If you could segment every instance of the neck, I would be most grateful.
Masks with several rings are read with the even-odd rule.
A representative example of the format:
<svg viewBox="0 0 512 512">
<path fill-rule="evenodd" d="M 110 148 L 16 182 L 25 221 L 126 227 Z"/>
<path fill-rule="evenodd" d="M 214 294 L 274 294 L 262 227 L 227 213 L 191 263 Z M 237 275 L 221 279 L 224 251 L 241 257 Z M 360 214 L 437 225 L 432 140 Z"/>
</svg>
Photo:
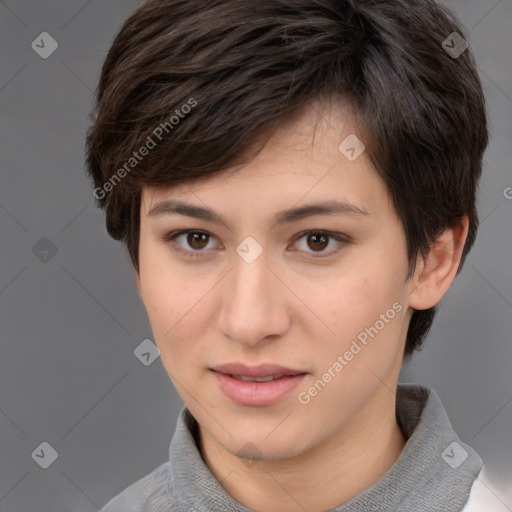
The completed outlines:
<svg viewBox="0 0 512 512">
<path fill-rule="evenodd" d="M 384 386 L 370 403 L 344 428 L 321 444 L 306 452 L 288 460 L 260 460 L 252 466 L 226 450 L 212 437 L 200 427 L 199 432 L 200 451 L 207 466 L 229 495 L 247 508 L 261 512 L 294 512 L 300 509 L 316 512 L 320 512 L 339 506 L 374 484 L 387 472 L 400 456 L 406 441 L 395 418 L 395 397 Z"/>
</svg>

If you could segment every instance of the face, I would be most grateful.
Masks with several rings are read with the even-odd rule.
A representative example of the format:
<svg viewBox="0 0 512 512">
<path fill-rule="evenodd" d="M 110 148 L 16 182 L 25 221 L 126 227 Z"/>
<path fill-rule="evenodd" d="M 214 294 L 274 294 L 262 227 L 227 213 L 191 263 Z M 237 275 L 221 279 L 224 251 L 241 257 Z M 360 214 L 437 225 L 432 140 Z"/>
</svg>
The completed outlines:
<svg viewBox="0 0 512 512">
<path fill-rule="evenodd" d="M 398 378 L 411 310 L 407 307 L 410 285 L 406 280 L 408 266 L 404 231 L 385 185 L 363 152 L 358 158 L 338 147 L 354 130 L 348 110 L 333 104 L 327 109 L 305 109 L 281 128 L 254 160 L 230 175 L 223 173 L 204 180 L 173 188 L 145 189 L 142 196 L 138 285 L 164 366 L 184 403 L 199 423 L 201 431 L 227 453 L 282 461 L 307 452 L 369 418 L 384 400 L 391 400 Z M 293 370 L 300 375 L 265 383 L 247 383 L 212 370 L 230 362 L 252 367 L 268 363 Z M 172 203 L 178 202 L 214 213 L 209 217 L 194 210 L 177 212 Z M 327 202 L 343 205 L 328 213 L 304 207 Z"/>
</svg>

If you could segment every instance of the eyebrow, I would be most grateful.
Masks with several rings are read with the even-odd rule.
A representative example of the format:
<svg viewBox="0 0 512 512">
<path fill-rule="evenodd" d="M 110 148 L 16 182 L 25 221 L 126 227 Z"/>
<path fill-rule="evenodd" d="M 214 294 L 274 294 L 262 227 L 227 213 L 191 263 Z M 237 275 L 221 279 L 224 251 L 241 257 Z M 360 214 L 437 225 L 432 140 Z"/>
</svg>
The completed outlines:
<svg viewBox="0 0 512 512">
<path fill-rule="evenodd" d="M 371 215 L 368 211 L 356 205 L 341 201 L 328 200 L 321 202 L 315 203 L 278 212 L 274 217 L 274 224 L 282 224 L 295 222 L 311 216 L 320 215 L 338 215 L 367 216 Z M 206 207 L 198 206 L 180 201 L 172 200 L 164 200 L 154 205 L 150 210 L 147 215 L 149 217 L 178 214 L 202 220 L 229 225 L 229 222 L 220 214 Z"/>
</svg>

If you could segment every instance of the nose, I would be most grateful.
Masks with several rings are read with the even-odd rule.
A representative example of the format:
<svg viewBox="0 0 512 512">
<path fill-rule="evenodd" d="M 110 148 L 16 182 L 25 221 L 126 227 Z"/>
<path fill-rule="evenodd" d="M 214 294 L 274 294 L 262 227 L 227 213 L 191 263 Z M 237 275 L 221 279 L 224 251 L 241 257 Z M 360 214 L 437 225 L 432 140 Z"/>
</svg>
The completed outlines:
<svg viewBox="0 0 512 512">
<path fill-rule="evenodd" d="M 265 251 L 254 261 L 250 264 L 235 252 L 233 260 L 234 267 L 227 276 L 221 291 L 221 308 L 217 319 L 219 331 L 228 338 L 243 345 L 250 346 L 257 344 L 271 336 L 283 335 L 289 327 L 290 317 L 288 310 L 286 287 L 268 264 Z"/>
</svg>

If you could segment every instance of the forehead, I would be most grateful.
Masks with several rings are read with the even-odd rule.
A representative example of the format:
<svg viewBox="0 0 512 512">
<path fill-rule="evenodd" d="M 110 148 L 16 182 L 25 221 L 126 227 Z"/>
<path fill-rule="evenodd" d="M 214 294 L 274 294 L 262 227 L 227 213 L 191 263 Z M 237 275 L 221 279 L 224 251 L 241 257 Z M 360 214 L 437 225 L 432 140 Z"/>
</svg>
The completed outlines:
<svg viewBox="0 0 512 512">
<path fill-rule="evenodd" d="M 173 199 L 191 200 L 196 205 L 214 203 L 221 206 L 229 206 L 230 202 L 240 207 L 242 202 L 252 202 L 255 207 L 252 211 L 255 215 L 264 206 L 265 210 L 280 210 L 283 204 L 292 205 L 301 201 L 306 202 L 342 199 L 346 202 L 367 210 L 362 203 L 369 205 L 378 203 L 378 195 L 387 196 L 387 189 L 364 151 L 363 135 L 359 134 L 354 114 L 341 102 L 315 103 L 297 111 L 283 122 L 270 139 L 266 141 L 260 152 L 247 163 L 223 169 L 211 175 L 174 186 L 146 187 L 143 191 L 141 213 L 146 217 L 162 201 Z M 352 160 L 353 152 L 346 153 L 346 142 L 362 153 Z M 261 141 L 255 141 L 255 145 L 259 145 Z"/>
</svg>

